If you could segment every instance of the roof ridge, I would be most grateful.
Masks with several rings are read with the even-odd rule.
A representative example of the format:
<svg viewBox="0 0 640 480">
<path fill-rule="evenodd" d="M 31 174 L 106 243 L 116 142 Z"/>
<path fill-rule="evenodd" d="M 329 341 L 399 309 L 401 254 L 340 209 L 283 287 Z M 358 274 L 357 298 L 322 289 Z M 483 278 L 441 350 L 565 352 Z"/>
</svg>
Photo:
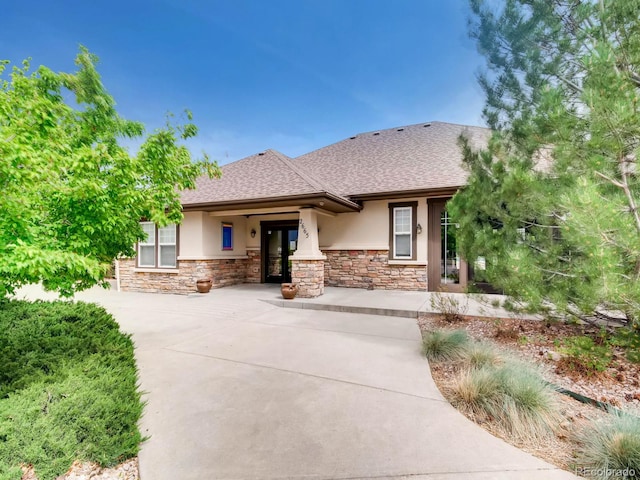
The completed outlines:
<svg viewBox="0 0 640 480">
<path fill-rule="evenodd" d="M 405 125 L 362 132 L 357 133 L 348 137 L 343 138 L 323 147 L 319 147 L 309 152 L 304 153 L 294 158 L 297 159 L 304 157 L 323 149 L 357 137 L 382 132 L 408 128 L 433 124 L 449 125 L 468 128 L 476 128 L 486 130 L 490 130 L 490 128 L 476 125 L 472 125 L 440 121 L 435 120 L 433 121 L 428 121 Z"/>
<path fill-rule="evenodd" d="M 490 130 L 488 127 L 450 122 L 434 120 L 430 121 L 426 121 L 407 125 L 403 125 L 387 128 L 380 129 L 357 133 L 355 136 L 371 134 L 378 132 L 392 131 L 400 129 L 404 129 L 414 127 L 430 125 L 434 124 L 447 125 L 459 126 L 461 127 L 478 128 L 486 130 Z"/>
<path fill-rule="evenodd" d="M 319 190 L 327 193 L 331 193 L 340 197 L 345 198 L 341 195 L 336 194 L 333 190 L 330 189 L 320 181 L 309 174 L 303 171 L 297 166 L 293 162 L 291 158 L 277 151 L 272 149 L 266 150 L 272 153 L 282 162 L 300 177 L 311 185 Z"/>
</svg>

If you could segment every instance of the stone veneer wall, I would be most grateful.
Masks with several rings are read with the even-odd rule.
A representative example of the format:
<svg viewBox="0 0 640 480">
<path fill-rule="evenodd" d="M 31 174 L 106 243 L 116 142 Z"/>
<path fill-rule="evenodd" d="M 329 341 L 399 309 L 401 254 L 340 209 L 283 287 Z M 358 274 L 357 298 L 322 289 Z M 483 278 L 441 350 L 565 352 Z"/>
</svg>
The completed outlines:
<svg viewBox="0 0 640 480">
<path fill-rule="evenodd" d="M 261 264 L 261 254 L 260 250 L 247 250 L 248 260 L 247 258 L 246 273 L 245 283 L 261 283 L 262 279 L 261 274 L 262 265 Z"/>
<path fill-rule="evenodd" d="M 179 266 L 175 273 L 153 272 L 135 272 L 135 259 L 120 259 L 119 265 L 120 289 L 126 291 L 132 291 L 156 293 L 173 293 L 186 294 L 196 292 L 196 280 L 203 278 L 212 278 L 212 288 L 218 288 L 234 284 L 244 283 L 247 276 L 247 259 L 184 260 L 178 260 Z"/>
<path fill-rule="evenodd" d="M 298 288 L 297 296 L 304 298 L 312 298 L 320 296 L 324 293 L 324 260 L 299 260 L 289 257 L 292 262 L 292 283 L 297 284 Z"/>
<path fill-rule="evenodd" d="M 389 265 L 389 250 L 328 250 L 322 252 L 327 258 L 325 265 L 325 285 L 330 286 L 375 289 L 388 289 L 426 291 L 427 287 L 427 267 L 423 265 Z"/>
<path fill-rule="evenodd" d="M 322 252 L 327 256 L 327 260 L 293 260 L 292 282 L 299 284 L 299 297 L 314 297 L 324 294 L 324 285 L 331 286 L 376 289 L 427 290 L 427 273 L 426 266 L 401 265 L 388 265 L 388 250 L 330 250 Z M 155 292 L 188 294 L 196 292 L 195 281 L 200 278 L 212 278 L 214 288 L 243 283 L 261 283 L 261 255 L 259 250 L 250 250 L 246 252 L 249 259 L 180 260 L 176 273 L 142 272 L 134 272 L 135 259 L 120 259 L 119 264 L 120 288 L 126 291 Z"/>
</svg>

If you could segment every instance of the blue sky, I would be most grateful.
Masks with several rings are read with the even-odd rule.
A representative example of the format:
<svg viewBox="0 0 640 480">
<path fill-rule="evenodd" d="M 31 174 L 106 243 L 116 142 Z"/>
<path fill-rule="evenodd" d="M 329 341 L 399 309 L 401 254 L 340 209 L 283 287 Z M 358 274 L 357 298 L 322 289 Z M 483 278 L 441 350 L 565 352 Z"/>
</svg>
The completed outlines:
<svg viewBox="0 0 640 480">
<path fill-rule="evenodd" d="M 178 113 L 189 107 L 201 134 L 189 145 L 195 153 L 205 150 L 222 164 L 272 147 L 293 157 L 343 139 L 357 133 L 434 120 L 480 125 L 483 99 L 475 78 L 482 61 L 466 31 L 467 0 L 227 0 L 223 1 L 163 0 L 146 1 L 10 0 L 3 7 L 0 35 L 0 57 L 16 63 L 30 56 L 34 65 L 43 64 L 57 71 L 71 71 L 79 43 L 83 44 L 100 57 L 99 71 L 108 90 L 115 97 L 120 115 L 144 122 L 150 131 L 163 124 L 166 111 Z"/>
</svg>

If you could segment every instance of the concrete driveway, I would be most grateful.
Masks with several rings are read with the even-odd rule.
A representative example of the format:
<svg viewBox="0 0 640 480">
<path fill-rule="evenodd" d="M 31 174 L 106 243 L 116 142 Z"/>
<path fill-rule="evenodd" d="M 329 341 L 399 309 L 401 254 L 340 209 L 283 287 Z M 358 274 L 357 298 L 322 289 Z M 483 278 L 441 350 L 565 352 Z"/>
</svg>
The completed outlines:
<svg viewBox="0 0 640 480">
<path fill-rule="evenodd" d="M 375 478 L 446 479 L 513 479 L 576 478 L 495 438 L 462 416 L 443 399 L 431 378 L 427 361 L 420 355 L 420 335 L 414 319 L 298 309 L 283 309 L 260 300 L 278 297 L 276 290 L 257 285 L 219 289 L 202 296 L 183 296 L 106 292 L 95 290 L 79 295 L 79 299 L 99 302 L 114 314 L 125 331 L 133 333 L 142 386 L 148 403 L 140 428 L 150 439 L 143 444 L 140 456 L 141 480 L 188 479 L 363 479 Z"/>
</svg>

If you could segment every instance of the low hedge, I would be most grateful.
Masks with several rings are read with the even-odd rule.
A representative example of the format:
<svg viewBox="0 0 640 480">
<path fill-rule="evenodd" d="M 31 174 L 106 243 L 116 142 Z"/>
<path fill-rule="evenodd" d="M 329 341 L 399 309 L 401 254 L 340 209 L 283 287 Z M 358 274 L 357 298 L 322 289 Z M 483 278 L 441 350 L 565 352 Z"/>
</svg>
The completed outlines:
<svg viewBox="0 0 640 480">
<path fill-rule="evenodd" d="M 99 306 L 88 303 L 0 300 L 0 480 L 21 479 L 20 465 L 33 465 L 40 480 L 55 478 L 66 471 L 74 460 L 93 461 L 109 467 L 137 454 L 141 437 L 137 424 L 143 409 L 131 337 L 119 332 L 119 327 L 111 315 Z"/>
</svg>

